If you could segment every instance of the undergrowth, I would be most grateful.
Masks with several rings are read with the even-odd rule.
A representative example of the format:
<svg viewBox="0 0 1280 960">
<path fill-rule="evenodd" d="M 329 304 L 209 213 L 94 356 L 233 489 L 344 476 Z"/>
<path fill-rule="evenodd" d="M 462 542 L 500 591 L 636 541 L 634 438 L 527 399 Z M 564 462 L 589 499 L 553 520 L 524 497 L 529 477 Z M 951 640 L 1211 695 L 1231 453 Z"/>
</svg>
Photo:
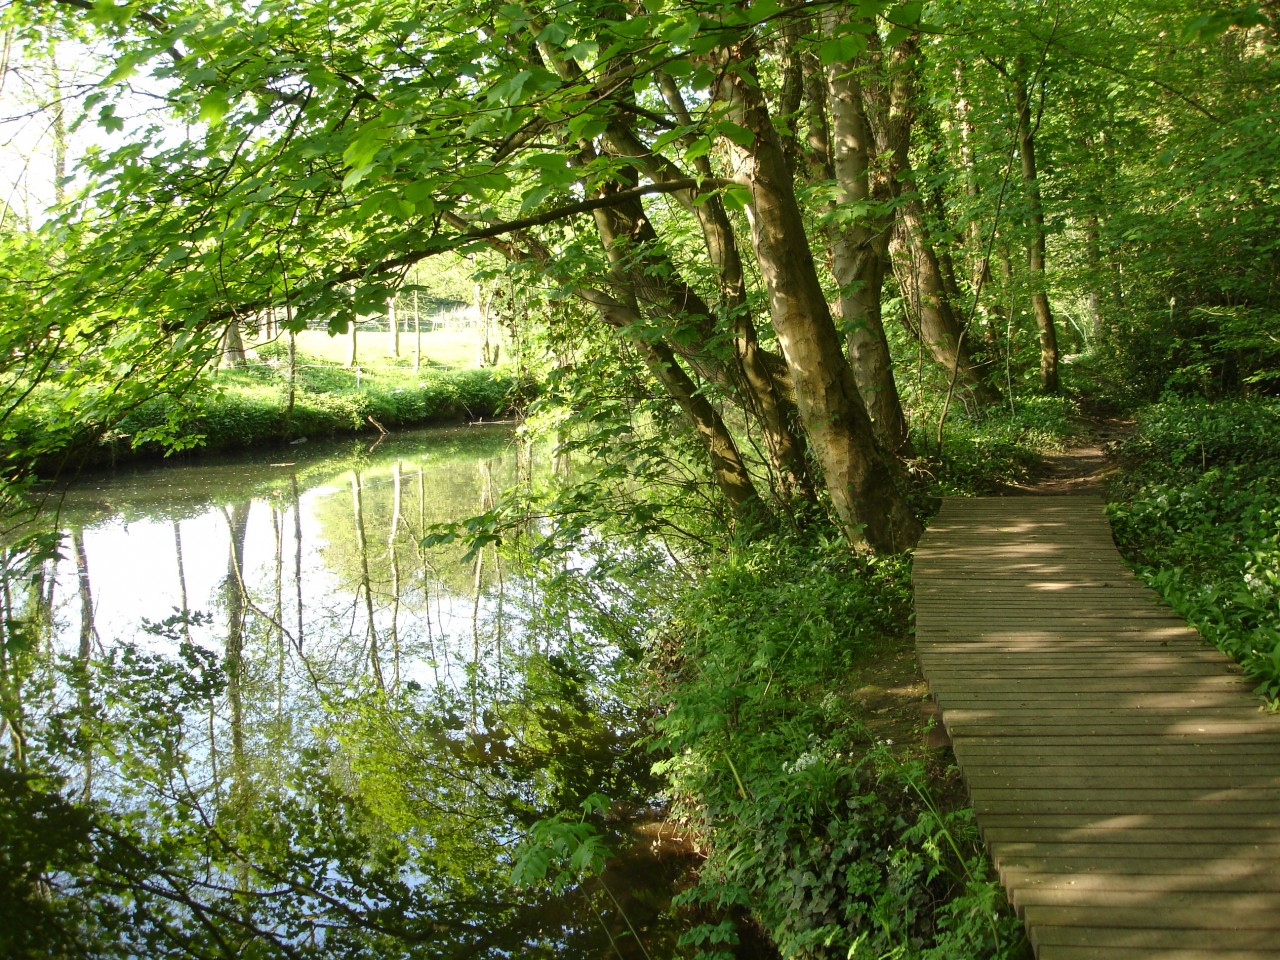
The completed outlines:
<svg viewBox="0 0 1280 960">
<path fill-rule="evenodd" d="M 173 405 L 180 404 L 183 431 L 198 439 L 198 448 L 210 451 L 248 449 L 269 443 L 402 427 L 494 419 L 513 409 L 527 389 L 512 370 L 501 368 L 414 371 L 394 368 L 360 372 L 336 366 L 311 365 L 298 369 L 293 406 L 288 405 L 286 387 L 278 370 L 265 363 L 256 363 L 219 373 L 203 388 L 181 399 L 158 397 L 133 410 L 102 439 L 101 447 L 113 456 L 161 453 L 164 445 L 144 439 L 173 414 Z"/>
<path fill-rule="evenodd" d="M 1126 474 L 1112 491 L 1110 510 L 1117 543 L 1147 583 L 1216 646 L 1240 662 L 1250 676 L 1258 680 L 1260 693 L 1274 702 L 1280 695 L 1280 400 L 1262 400 L 1213 403 L 1190 400 L 1166 401 L 1146 409 L 1121 453 Z"/>
<path fill-rule="evenodd" d="M 904 558 L 857 559 L 838 541 L 774 538 L 734 549 L 694 588 L 656 639 L 654 669 L 667 709 L 657 722 L 656 744 L 669 758 L 659 764 L 669 783 L 673 815 L 699 837 L 707 857 L 696 881 L 677 901 L 712 918 L 685 935 L 685 945 L 701 957 L 731 957 L 745 918 L 760 926 L 783 958 L 972 958 L 1021 956 L 1022 938 L 983 854 L 970 810 L 944 801 L 954 784 L 954 771 L 942 769 L 913 744 L 892 743 L 873 733 L 862 705 L 850 693 L 860 671 L 910 642 L 905 635 L 910 601 L 908 563 Z"/>
<path fill-rule="evenodd" d="M 929 472 L 936 492 L 943 495 L 968 495 L 989 493 L 1003 486 L 1025 480 L 1044 452 L 1062 449 L 1075 430 L 1074 421 L 1077 412 L 1073 401 L 1063 396 L 1032 396 L 1019 398 L 1011 411 L 1007 405 L 976 415 L 961 410 L 951 412 L 945 421 L 940 448 L 937 435 L 937 412 L 922 409 L 913 413 L 913 442 L 920 455 L 916 468 Z"/>
</svg>

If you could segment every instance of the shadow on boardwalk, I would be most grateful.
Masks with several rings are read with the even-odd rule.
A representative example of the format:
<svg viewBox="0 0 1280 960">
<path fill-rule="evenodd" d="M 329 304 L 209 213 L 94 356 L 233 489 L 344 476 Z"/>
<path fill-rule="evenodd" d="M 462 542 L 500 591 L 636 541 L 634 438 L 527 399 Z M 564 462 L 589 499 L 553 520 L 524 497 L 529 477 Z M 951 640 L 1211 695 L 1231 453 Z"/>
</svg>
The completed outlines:
<svg viewBox="0 0 1280 960">
<path fill-rule="evenodd" d="M 1245 958 L 1280 957 L 1280 718 L 1263 715 L 1238 669 L 1171 613 L 1129 573 L 1115 550 L 1099 493 L 1077 491 L 1100 484 L 1102 450 L 1093 476 L 1064 476 L 1048 489 L 1062 496 L 948 499 L 916 552 L 915 571 L 918 658 L 949 733 L 985 838 L 1040 960 Z"/>
</svg>

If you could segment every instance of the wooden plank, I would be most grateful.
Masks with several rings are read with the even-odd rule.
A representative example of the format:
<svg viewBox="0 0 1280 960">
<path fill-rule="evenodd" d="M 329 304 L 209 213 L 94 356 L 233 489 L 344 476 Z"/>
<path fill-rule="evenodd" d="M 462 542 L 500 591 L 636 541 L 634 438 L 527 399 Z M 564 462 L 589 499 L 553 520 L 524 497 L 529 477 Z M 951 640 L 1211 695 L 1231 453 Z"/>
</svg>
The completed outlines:
<svg viewBox="0 0 1280 960">
<path fill-rule="evenodd" d="M 1018 692 L 1023 696 L 1041 694 L 1069 694 L 1075 692 L 1096 692 L 1107 691 L 1129 693 L 1149 691 L 1154 693 L 1201 692 L 1236 689 L 1245 697 L 1251 696 L 1253 685 L 1237 675 L 1225 673 L 1219 674 L 1179 674 L 1147 677 L 1140 686 L 1131 677 L 1028 677 L 1003 680 L 993 675 L 953 675 L 931 672 L 926 677 L 931 688 L 936 686 L 939 694 L 969 690 L 1005 689 Z"/>
<path fill-rule="evenodd" d="M 917 620 L 917 643 L 963 644 L 980 642 L 991 644 L 1003 642 L 1017 644 L 1044 643 L 1081 643 L 1087 641 L 1110 640 L 1117 643 L 1116 649 L 1141 648 L 1141 641 L 1164 644 L 1192 643 L 1200 649 L 1208 649 L 1198 633 L 1184 624 L 1149 626 L 1145 630 L 1119 635 L 1109 629 L 1095 628 L 1065 632 L 1061 625 L 1052 630 L 1046 630 L 1042 624 L 1016 627 L 989 624 L 972 630 L 952 631 L 946 621 L 930 626 Z"/>
<path fill-rule="evenodd" d="M 1253 870 L 1214 875 L 1200 868 L 1201 864 L 1188 862 L 1186 867 L 1178 872 L 1154 874 L 1147 870 L 1149 861 L 1132 861 L 1132 872 L 1092 869 L 1072 871 L 1057 862 L 1047 862 L 1041 867 L 1006 866 L 1001 872 L 1001 881 L 1007 888 L 1024 890 L 1043 889 L 1101 892 L 1109 891 L 1158 892 L 1166 891 L 1190 893 L 1201 892 L 1280 893 L 1280 874 L 1268 867 L 1260 867 Z"/>
<path fill-rule="evenodd" d="M 989 758 L 961 758 L 957 762 L 967 777 L 980 777 L 995 771 L 1028 777 L 1053 776 L 1055 771 L 1071 774 L 1086 768 L 1097 772 L 1129 770 L 1139 777 L 1146 770 L 1148 776 L 1164 775 L 1170 783 L 1212 775 L 1218 771 L 1239 772 L 1243 764 L 1251 762 L 1244 755 L 1228 755 L 1208 758 L 1196 758 L 1195 762 L 1171 762 L 1167 757 L 1161 762 L 1136 757 L 1130 762 L 1124 758 L 1110 757 L 1099 760 L 1086 756 L 1043 758 L 1020 757 L 994 762 Z M 1258 775 L 1273 778 L 1280 775 L 1280 764 L 1269 761 L 1256 769 Z"/>
<path fill-rule="evenodd" d="M 992 796 L 974 795 L 971 802 L 980 824 L 986 815 L 1020 814 L 1084 814 L 1101 816 L 1150 815 L 1174 815 L 1191 811 L 1200 811 L 1228 816 L 1266 816 L 1277 809 L 1276 798 L 1267 795 L 1237 796 L 1228 798 L 1169 796 L 1152 792 L 1139 796 L 1131 792 L 1113 796 L 1099 796 L 1089 793 L 1079 792 L 1074 795 L 1030 796 L 1015 792 Z"/>
<path fill-rule="evenodd" d="M 1169 680 L 1194 685 L 1199 681 L 1210 681 L 1219 678 L 1229 678 L 1234 682 L 1226 686 L 1253 690 L 1253 685 L 1239 672 L 1214 663 L 1152 664 L 1145 668 L 1136 665 L 1123 671 L 1115 665 L 1090 663 L 1086 658 L 1074 661 L 1055 661 L 1048 663 L 1024 662 L 1004 666 L 956 661 L 943 666 L 929 664 L 924 672 L 930 681 L 949 679 L 998 680 L 1007 679 L 1011 687 L 1030 681 L 1106 681 L 1136 684 L 1136 692 L 1142 692 L 1141 684 L 1156 683 Z M 1242 699 L 1240 706 L 1257 714 L 1259 705 Z"/>
<path fill-rule="evenodd" d="M 1119 635 L 1120 640 L 1146 639 L 1154 643 L 1167 639 L 1188 638 L 1195 635 L 1184 625 L 1163 625 L 1158 621 L 1118 621 L 1082 620 L 1073 622 L 1057 621 L 1053 625 L 1056 633 L 1068 641 L 1075 637 L 1093 637 L 1101 631 Z M 929 628 L 933 635 L 939 640 L 953 640 L 960 637 L 988 639 L 1013 638 L 1043 626 L 1042 621 L 1017 625 L 987 620 L 973 620 L 968 622 L 953 622 Z M 926 628 L 917 619 L 917 632 Z"/>
<path fill-rule="evenodd" d="M 1199 947 L 1121 947 L 1110 945 L 1106 948 L 1105 960 L 1276 960 L 1277 950 L 1267 948 L 1251 949 L 1224 949 L 1215 944 Z M 1095 945 L 1068 945 L 1042 944 L 1036 954 L 1037 960 L 1100 960 L 1099 947 Z"/>
<path fill-rule="evenodd" d="M 1274 831 L 1280 828 L 1280 807 L 1266 813 L 1246 812 L 1224 812 L 1219 809 L 1202 807 L 1194 811 L 1183 810 L 1157 815 L 1128 812 L 1118 814 L 1056 813 L 1038 811 L 1017 813 L 986 813 L 982 819 L 983 827 L 1027 827 L 1040 826 L 1051 829 L 1071 829 L 1084 831 L 1105 830 L 1146 830 L 1154 827 L 1176 829 L 1207 827 L 1211 829 L 1227 825 L 1245 832 L 1258 831 Z"/>
<path fill-rule="evenodd" d="M 1105 890 L 1114 884 L 1121 887 L 1160 887 L 1168 883 L 1179 883 L 1191 890 L 1203 883 L 1217 890 L 1225 890 L 1235 884 L 1246 887 L 1252 884 L 1263 890 L 1271 890 L 1272 884 L 1280 883 L 1280 873 L 1276 872 L 1274 860 L 1258 856 L 1240 856 L 1219 860 L 1192 860 L 1178 855 L 1159 860 L 1114 858 L 1105 861 L 1063 858 L 1046 858 L 1030 859 L 1006 858 L 1001 864 L 1001 877 L 1008 876 L 1010 884 L 1022 882 L 1055 884 L 1086 883 Z"/>
<path fill-rule="evenodd" d="M 1100 911 L 1112 910 L 1132 915 L 1139 922 L 1126 925 L 1158 928 L 1183 925 L 1164 916 L 1151 917 L 1151 906 L 1157 902 L 1162 912 L 1169 911 L 1184 915 L 1193 912 L 1198 913 L 1196 926 L 1206 930 L 1204 912 L 1216 915 L 1210 922 L 1219 925 L 1208 929 L 1259 929 L 1280 930 L 1280 912 L 1274 911 L 1275 897 L 1264 892 L 1243 892 L 1152 890 L 1129 891 L 1050 888 L 1037 886 L 1017 888 L 1018 908 L 1043 907 L 1068 909 L 1081 915 L 1082 921 L 1076 925 L 1102 925 Z M 1147 917 L 1140 917 L 1138 912 L 1147 912 Z"/>
<path fill-rule="evenodd" d="M 1204 757 L 1218 753 L 1243 752 L 1256 758 L 1262 756 L 1274 758 L 1280 747 L 1280 739 L 1272 736 L 1267 738 L 1243 737 L 1200 738 L 1188 737 L 1173 741 L 1153 741 L 1148 737 L 1118 737 L 1094 744 L 1087 740 L 1076 743 L 1064 742 L 1060 739 L 1010 738 L 1005 737 L 969 738 L 955 745 L 956 751 L 1027 751 L 1040 752 L 1051 751 L 1067 753 L 1073 750 L 1088 751 L 1095 748 L 1099 754 L 1122 754 L 1136 748 L 1155 756 L 1165 755 L 1176 756 L 1197 752 Z"/>
<path fill-rule="evenodd" d="M 1160 767 L 1231 764 L 1261 764 L 1267 767 L 1280 762 L 1280 758 L 1270 753 L 1261 753 L 1252 738 L 1218 744 L 1145 742 L 1139 745 L 1125 744 L 1075 744 L 1058 742 L 1050 754 L 1042 744 L 1005 741 L 997 744 L 971 742 L 967 739 L 953 746 L 960 763 L 998 762 L 1005 766 L 1029 765 L 1048 766 L 1061 763 L 1075 765 L 1083 758 L 1096 765 L 1156 766 Z"/>
<path fill-rule="evenodd" d="M 1156 594 L 1127 572 L 1115 549 L 1100 498 L 1068 496 L 1057 498 L 948 498 L 917 551 L 915 561 L 917 656 L 952 741 L 982 831 L 1042 960 L 1119 957 L 1123 960 L 1280 957 L 1280 720 L 1260 714 L 1251 681 L 1162 605 Z"/>
<path fill-rule="evenodd" d="M 1095 949 L 1094 960 L 1106 960 L 1112 955 L 1109 951 L 1116 948 L 1185 949 L 1191 942 L 1185 929 L 1138 926 L 1129 928 L 1117 927 L 1092 927 L 1070 924 L 1040 926 L 1031 931 L 1031 938 L 1038 950 L 1048 946 L 1070 945 Z M 1211 928 L 1213 949 L 1228 950 L 1267 950 L 1259 955 L 1275 960 L 1277 955 L 1274 930 L 1245 928 L 1228 930 Z M 1193 944 L 1203 950 L 1205 941 L 1198 941 Z"/>
<path fill-rule="evenodd" d="M 921 644 L 917 658 L 922 667 L 944 672 L 951 667 L 970 669 L 982 668 L 1004 670 L 1030 666 L 1038 667 L 1089 664 L 1109 672 L 1130 667 L 1144 672 L 1193 664 L 1202 669 L 1207 668 L 1243 676 L 1243 672 L 1220 654 L 1189 645 L 1184 649 L 1170 649 L 1165 645 L 1147 645 L 1124 648 L 1105 646 L 1095 641 L 1080 646 L 1065 644 L 1051 651 L 1034 644 L 1017 645 L 1004 642 L 998 647 L 984 646 L 982 640 L 944 644 Z"/>
<path fill-rule="evenodd" d="M 1051 905 L 1029 904 L 1021 911 L 1027 924 L 1033 929 L 1038 925 L 1067 926 L 1094 928 L 1193 930 L 1205 932 L 1255 930 L 1275 932 L 1280 930 L 1280 912 L 1274 909 L 1275 898 L 1269 897 L 1266 906 L 1255 904 L 1252 899 L 1234 908 L 1226 899 L 1216 899 L 1210 903 L 1200 904 L 1178 900 L 1168 910 L 1162 909 L 1154 899 L 1137 906 L 1109 906 L 1102 902 L 1080 905 Z"/>
<path fill-rule="evenodd" d="M 998 867 L 1007 856 L 1019 860 L 1032 855 L 1048 859 L 1082 859 L 1094 862 L 1099 869 L 1106 869 L 1110 860 L 1148 860 L 1155 866 L 1163 859 L 1180 860 L 1189 858 L 1207 860 L 1240 856 L 1273 859 L 1280 856 L 1280 843 L 1254 843 L 1230 845 L 1215 843 L 1184 843 L 1176 848 L 1164 843 L 1115 843 L 1107 840 L 1064 842 L 1004 841 L 990 844 L 993 859 Z"/>
<path fill-rule="evenodd" d="M 987 702 L 979 706 L 953 704 L 948 701 L 945 705 L 949 722 L 959 724 L 971 722 L 1000 722 L 1012 725 L 1107 724 L 1133 723 L 1156 724 L 1192 722 L 1198 726 L 1241 723 L 1261 731 L 1273 729 L 1267 718 L 1259 717 L 1256 710 L 1241 704 L 1202 705 L 1191 709 L 1184 707 L 1161 708 L 1131 704 L 1101 708 L 1083 708 L 1076 703 L 1047 701 L 1040 709 L 1028 709 L 1020 702 L 1011 703 Z"/>
<path fill-rule="evenodd" d="M 990 825 L 983 822 L 981 833 L 988 844 L 1031 842 L 1044 845 L 1103 842 L 1120 847 L 1131 846 L 1146 848 L 1153 843 L 1177 847 L 1187 844 L 1231 846 L 1238 841 L 1243 833 L 1250 834 L 1249 830 L 1231 826 L 1223 828 L 1200 824 L 1182 827 L 1163 827 L 1154 824 L 1144 829 L 1114 829 L 1106 826 L 1088 827 L 1053 827 L 1040 824 L 1026 826 Z M 1255 841 L 1250 845 L 1271 847 L 1280 852 L 1280 833 L 1273 831 L 1252 831 Z"/>
<path fill-rule="evenodd" d="M 1072 790 L 1099 788 L 1165 786 L 1187 789 L 1219 789 L 1235 787 L 1271 787 L 1280 795 L 1280 775 L 1257 772 L 1237 766 L 1201 767 L 1178 771 L 1168 771 L 1158 767 L 1136 767 L 1080 765 L 1073 767 L 977 767 L 966 764 L 962 769 L 966 780 L 974 790 L 1032 788 Z"/>
<path fill-rule="evenodd" d="M 1125 693 L 1070 692 L 1031 698 L 1022 692 L 992 693 L 985 697 L 964 693 L 957 690 L 938 700 L 939 704 L 947 709 L 975 708 L 981 705 L 990 705 L 1000 710 L 1018 709 L 1029 711 L 1038 709 L 1061 710 L 1071 707 L 1087 709 L 1123 706 L 1134 710 L 1160 710 L 1171 711 L 1221 707 L 1239 709 L 1256 717 L 1256 710 L 1240 704 L 1238 696 L 1231 690 L 1203 692 L 1154 693 L 1142 690 Z"/>
</svg>

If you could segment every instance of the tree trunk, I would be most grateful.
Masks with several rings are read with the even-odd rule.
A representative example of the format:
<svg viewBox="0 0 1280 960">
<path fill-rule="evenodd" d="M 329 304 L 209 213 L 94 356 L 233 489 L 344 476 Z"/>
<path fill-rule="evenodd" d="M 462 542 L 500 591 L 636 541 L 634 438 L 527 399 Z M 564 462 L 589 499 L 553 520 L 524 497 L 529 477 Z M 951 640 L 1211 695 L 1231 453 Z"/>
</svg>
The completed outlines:
<svg viewBox="0 0 1280 960">
<path fill-rule="evenodd" d="M 293 312 L 291 304 L 286 304 L 286 319 L 288 323 L 287 358 L 286 403 L 285 413 L 286 421 L 291 420 L 296 401 L 297 359 L 297 333 L 293 325 Z"/>
<path fill-rule="evenodd" d="M 244 654 L 247 602 L 244 568 L 245 547 L 251 503 L 238 503 L 223 508 L 230 539 L 226 574 L 223 584 L 223 592 L 227 613 L 227 634 L 224 652 L 232 757 L 231 806 L 236 815 L 243 815 L 252 799 L 245 739 L 244 706 L 244 689 L 245 671 Z M 237 878 L 242 883 L 245 877 L 241 873 Z"/>
<path fill-rule="evenodd" d="M 1039 335 L 1041 359 L 1040 364 L 1041 389 L 1049 393 L 1056 393 L 1059 389 L 1059 356 L 1055 324 L 1046 290 L 1046 238 L 1045 221 L 1037 173 L 1034 140 L 1028 91 L 1025 79 L 1014 76 L 1012 80 L 1017 118 L 1017 129 L 1022 175 L 1028 203 L 1031 232 L 1027 250 L 1032 290 L 1031 301 Z"/>
<path fill-rule="evenodd" d="M 421 318 L 420 318 L 419 295 L 418 291 L 414 289 L 414 329 L 415 339 L 413 368 L 415 372 L 420 370 L 421 365 L 422 343 Z"/>
<path fill-rule="evenodd" d="M 855 548 L 887 552 L 908 550 L 918 538 L 921 526 L 897 484 L 889 462 L 878 448 L 866 408 L 847 361 L 816 272 L 786 159 L 756 79 L 750 71 L 754 50 L 737 50 L 720 84 L 720 95 L 728 103 L 730 118 L 755 136 L 750 147 L 738 147 L 741 174 L 748 179 L 752 198 L 748 210 L 753 245 L 770 304 L 770 314 L 792 376 L 801 418 L 824 475 L 824 479 L 845 536 Z"/>
<path fill-rule="evenodd" d="M 226 326 L 223 333 L 221 348 L 221 365 L 230 368 L 236 368 L 244 365 L 246 361 L 246 353 L 238 321 L 233 321 Z"/>
<path fill-rule="evenodd" d="M 369 564 L 369 553 L 364 520 L 362 475 L 354 469 L 351 473 L 353 524 L 360 569 L 360 581 L 357 587 L 357 594 L 363 592 L 367 622 L 368 658 L 375 685 L 379 692 L 386 691 L 372 595 L 372 582 Z"/>
<path fill-rule="evenodd" d="M 632 338 L 632 342 L 649 369 L 690 420 L 708 455 L 713 476 L 738 519 L 757 526 L 767 518 L 768 512 L 758 494 L 735 441 L 719 414 L 680 366 L 671 348 L 663 341 Z M 603 296 L 596 291 L 578 290 L 579 296 L 594 305 L 606 321 L 622 329 L 633 328 L 643 322 L 634 299 L 632 279 L 622 262 L 624 258 L 621 213 L 612 207 L 595 211 L 597 226 L 612 264 L 612 275 L 630 303 Z"/>
<path fill-rule="evenodd" d="M 893 372 L 893 363 L 883 326 L 881 308 L 882 287 L 886 271 L 891 218 L 869 212 L 850 219 L 837 218 L 829 232 L 833 273 L 839 289 L 839 306 L 852 370 L 880 445 L 900 456 L 910 455 L 909 432 Z M 873 152 L 870 132 L 861 101 L 861 87 L 851 63 L 833 63 L 827 67 L 827 93 L 832 145 L 831 153 L 840 204 L 871 206 L 872 197 L 869 173 Z M 829 30 L 834 17 L 825 18 Z"/>
<path fill-rule="evenodd" d="M 51 134 L 54 152 L 54 174 L 53 189 L 55 206 L 61 208 L 66 198 L 66 182 L 68 163 L 68 134 L 60 70 L 56 45 L 50 48 L 49 56 L 50 76 L 50 97 L 52 108 Z M 5 64 L 6 70 L 10 66 Z"/>
<path fill-rule="evenodd" d="M 396 299 L 394 295 L 387 299 L 387 312 L 388 330 L 390 342 L 390 352 L 392 357 L 396 359 L 400 358 L 400 339 L 399 320 L 396 308 Z"/>
<path fill-rule="evenodd" d="M 915 85 L 917 38 L 907 38 L 882 56 L 884 75 L 877 84 L 863 84 L 866 109 L 886 178 L 897 200 L 895 207 L 896 223 L 889 240 L 893 267 L 904 298 L 916 320 L 919 338 L 934 358 L 954 379 L 959 389 L 979 405 L 991 404 L 999 396 L 983 379 L 950 298 L 940 263 L 926 228 L 924 212 L 909 155 Z"/>
<path fill-rule="evenodd" d="M 1090 290 L 1088 294 L 1088 313 L 1090 320 L 1090 337 L 1092 341 L 1105 343 L 1110 339 L 1109 316 L 1102 310 L 1102 297 L 1098 290 L 1103 268 L 1101 250 L 1099 217 L 1093 213 L 1086 220 L 1086 252 L 1090 273 Z"/>
<path fill-rule="evenodd" d="M 692 191 L 679 191 L 673 195 L 698 220 L 707 254 L 716 272 L 723 317 L 727 317 L 732 334 L 737 369 L 733 381 L 723 384 L 741 395 L 744 408 L 760 422 L 768 456 L 777 476 L 782 500 L 797 496 L 811 500 L 813 493 L 802 440 L 794 430 L 794 407 L 768 365 L 765 351 L 761 348 L 747 300 L 743 266 L 735 234 L 719 196 L 698 196 Z M 683 173 L 648 149 L 627 127 L 614 123 L 607 134 L 612 151 L 635 161 L 640 169 L 655 181 L 683 178 Z M 682 124 L 692 123 L 675 81 L 661 74 L 658 79 L 671 109 Z M 711 312 L 706 312 L 703 339 L 711 339 L 717 335 Z M 707 157 L 699 157 L 694 163 L 701 176 L 714 176 Z"/>
<path fill-rule="evenodd" d="M 401 601 L 401 575 L 397 543 L 399 528 L 401 524 L 402 484 L 401 462 L 397 460 L 393 467 L 393 497 L 392 512 L 388 532 L 388 559 L 391 576 L 391 600 L 389 633 L 393 660 L 392 675 L 392 689 L 398 689 L 400 681 L 401 655 L 400 640 L 398 629 L 398 618 Z"/>
</svg>

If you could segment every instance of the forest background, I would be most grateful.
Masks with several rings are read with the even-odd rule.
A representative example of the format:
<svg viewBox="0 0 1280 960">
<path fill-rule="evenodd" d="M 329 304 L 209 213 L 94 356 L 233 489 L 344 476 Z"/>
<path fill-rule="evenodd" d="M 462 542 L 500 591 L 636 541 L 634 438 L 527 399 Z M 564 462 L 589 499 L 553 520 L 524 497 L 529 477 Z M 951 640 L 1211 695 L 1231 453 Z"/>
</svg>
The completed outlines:
<svg viewBox="0 0 1280 960">
<path fill-rule="evenodd" d="M 975 844 L 916 862 L 906 887 L 887 858 L 873 879 L 852 870 L 865 839 L 831 812 L 857 798 L 879 798 L 863 824 L 903 821 L 887 782 L 929 797 L 925 767 L 839 740 L 832 704 L 785 735 L 829 737 L 815 785 L 778 765 L 807 751 L 770 738 L 831 676 L 772 679 L 783 659 L 819 661 L 834 632 L 904 635 L 907 560 L 937 494 L 988 488 L 1027 469 L 1027 447 L 1062 441 L 1075 414 L 1143 413 L 1114 511 L 1118 534 L 1170 600 L 1245 664 L 1271 698 L 1280 690 L 1275 460 L 1280 142 L 1276 3 L 999 0 L 816 3 L 568 2 L 536 10 L 517 3 L 151 3 L 48 0 L 5 5 L 6 81 L 47 129 L 47 198 L 31 164 L 3 208 L 0 303 L 0 425 L 5 523 L 17 530 L 44 501 L 48 480 L 113 447 L 184 449 L 218 434 L 230 445 L 469 413 L 503 417 L 502 397 L 579 461 L 572 485 L 510 500 L 435 539 L 522 547 L 530 513 L 557 519 L 547 557 L 598 534 L 663 541 L 701 572 L 650 642 L 668 711 L 655 736 L 670 756 L 705 759 L 665 767 L 676 810 L 714 852 L 686 900 L 713 914 L 685 946 L 714 952 L 745 915 L 783 955 L 994 955 L 1018 949 Z M 344 332 L 448 285 L 479 296 L 508 366 L 432 387 L 416 361 L 379 401 L 313 384 L 319 411 L 299 405 L 298 334 Z M 179 897 L 155 937 L 205 956 L 229 949 L 220 921 Z M 16 679 L 5 693 L 14 796 L 29 805 L 60 804 L 57 772 L 23 769 Z M 556 849 L 580 870 L 595 864 L 591 838 L 552 818 L 518 874 L 547 873 Z M 272 340 L 248 374 L 274 392 L 267 414 L 216 367 L 240 363 L 236 342 Z M 56 850 L 10 865 L 18 903 L 57 885 Z M 964 831 L 927 798 L 908 821 L 921 852 Z M 9 550 L 6 582 L 16 582 L 52 543 L 38 537 Z M 52 928 L 113 939 L 54 897 Z M 236 934 L 285 956 L 292 940 L 245 918 Z M 781 628 L 791 622 L 814 624 L 807 656 Z M 13 672 L 25 634 L 7 625 L 5 671 Z M 796 832 L 828 838 L 797 863 Z M 67 829 L 85 831 L 89 813 L 71 804 Z M 738 765 L 710 761 L 750 742 Z M 115 877 L 139 903 L 154 895 Z M 753 795 L 784 798 L 763 812 Z"/>
</svg>

